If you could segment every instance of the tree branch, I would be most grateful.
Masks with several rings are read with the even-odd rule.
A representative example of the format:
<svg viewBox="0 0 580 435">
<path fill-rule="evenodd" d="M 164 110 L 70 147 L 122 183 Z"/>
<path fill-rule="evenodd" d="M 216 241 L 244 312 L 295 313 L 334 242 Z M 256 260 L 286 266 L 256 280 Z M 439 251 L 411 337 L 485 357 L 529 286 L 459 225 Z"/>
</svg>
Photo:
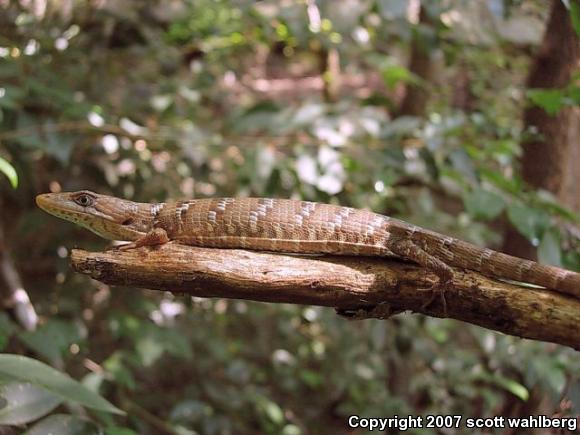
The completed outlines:
<svg viewBox="0 0 580 435">
<path fill-rule="evenodd" d="M 31 331 L 37 328 L 38 321 L 38 316 L 30 300 L 28 293 L 25 289 L 18 271 L 12 259 L 5 236 L 4 228 L 4 224 L 0 216 L 0 294 L 6 307 L 12 309 L 14 316 L 19 324 L 27 330 Z"/>
<path fill-rule="evenodd" d="M 77 271 L 107 284 L 139 287 L 186 294 L 201 297 L 222 297 L 281 303 L 306 304 L 334 307 L 340 310 L 355 311 L 380 305 L 383 313 L 394 314 L 407 310 L 437 317 L 449 317 L 515 336 L 557 343 L 580 350 L 580 330 L 578 326 L 579 300 L 544 289 L 525 287 L 492 280 L 472 271 L 457 270 L 452 284 L 445 292 L 446 313 L 441 298 L 436 298 L 425 308 L 432 295 L 431 287 L 439 278 L 414 264 L 380 258 L 327 256 L 305 257 L 246 251 L 197 248 L 169 243 L 157 248 L 145 248 L 123 251 L 90 252 L 73 249 L 71 257 L 72 267 Z"/>
</svg>

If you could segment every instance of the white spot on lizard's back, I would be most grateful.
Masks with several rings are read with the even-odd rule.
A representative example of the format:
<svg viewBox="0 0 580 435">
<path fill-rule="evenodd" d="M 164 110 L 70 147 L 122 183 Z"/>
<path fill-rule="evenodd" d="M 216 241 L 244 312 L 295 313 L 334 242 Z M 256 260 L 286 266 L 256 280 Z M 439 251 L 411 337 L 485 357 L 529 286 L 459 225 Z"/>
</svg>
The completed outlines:
<svg viewBox="0 0 580 435">
<path fill-rule="evenodd" d="M 184 222 L 183 221 L 183 217 L 189 208 L 189 204 L 187 201 L 186 203 L 182 203 L 177 207 L 175 208 L 174 213 L 174 218 L 180 232 L 182 230 Z"/>
<path fill-rule="evenodd" d="M 373 219 L 370 224 L 367 225 L 366 231 L 366 235 L 370 237 L 374 235 L 375 231 L 383 227 L 385 221 L 383 217 L 379 215 L 378 215 L 373 218 Z"/>
<path fill-rule="evenodd" d="M 216 223 L 217 219 L 217 212 L 212 210 L 211 210 L 209 211 L 208 212 L 208 217 L 207 215 L 208 221 L 210 221 L 212 223 Z"/>
<path fill-rule="evenodd" d="M 442 241 L 443 246 L 444 246 L 448 247 L 452 245 L 454 241 L 454 238 L 449 236 L 447 236 L 443 238 Z"/>
<path fill-rule="evenodd" d="M 225 211 L 227 205 L 231 203 L 234 200 L 231 198 L 223 198 L 219 200 L 216 206 L 216 210 L 221 211 L 221 212 Z"/>
<path fill-rule="evenodd" d="M 151 205 L 151 215 L 155 217 L 156 216 L 159 214 L 164 207 L 166 205 L 163 203 L 156 203 Z"/>
<path fill-rule="evenodd" d="M 301 211 L 300 209 L 300 214 L 305 217 L 309 217 L 312 212 L 313 212 L 317 205 L 316 203 L 310 202 L 302 202 Z"/>
<path fill-rule="evenodd" d="M 284 228 L 278 223 L 274 223 L 273 226 L 274 231 L 276 238 L 280 239 L 284 237 Z"/>
<path fill-rule="evenodd" d="M 249 217 L 250 231 L 254 232 L 258 230 L 258 225 L 259 213 L 256 211 L 250 211 L 249 213 Z"/>
<path fill-rule="evenodd" d="M 339 212 L 335 215 L 334 219 L 335 229 L 339 230 L 344 220 L 348 219 L 349 216 L 355 212 L 357 211 L 353 209 L 346 207 L 342 207 Z"/>
<path fill-rule="evenodd" d="M 561 269 L 556 273 L 555 278 L 555 282 L 554 287 L 556 287 L 560 285 L 566 278 L 568 276 L 573 274 L 573 273 L 567 270 Z"/>
<path fill-rule="evenodd" d="M 301 204 L 299 213 L 295 215 L 294 220 L 295 218 L 295 223 L 300 226 L 304 224 L 304 219 L 308 218 L 312 212 L 316 207 L 315 203 L 303 201 Z"/>
<path fill-rule="evenodd" d="M 488 266 L 489 270 L 494 271 L 495 267 L 494 266 L 489 260 L 495 253 L 492 249 L 485 248 L 483 252 L 479 257 L 478 260 L 479 268 L 482 268 L 485 261 L 487 263 L 486 265 Z"/>
<path fill-rule="evenodd" d="M 259 216 L 265 216 L 267 212 L 268 208 L 265 204 L 258 204 L 256 208 L 257 208 L 257 212 Z"/>
<path fill-rule="evenodd" d="M 455 239 L 454 238 L 449 236 L 445 236 L 440 241 L 442 249 L 441 250 L 447 261 L 453 261 L 455 257 L 455 253 L 451 250 L 448 248 L 451 247 L 454 243 Z"/>
<path fill-rule="evenodd" d="M 188 211 L 190 205 L 189 202 L 187 202 L 182 204 L 178 207 L 175 210 L 176 219 L 181 220 L 182 215 Z"/>
<path fill-rule="evenodd" d="M 517 268 L 517 275 L 521 278 L 525 278 L 527 273 L 534 265 L 534 263 L 530 261 L 522 261 Z"/>
<path fill-rule="evenodd" d="M 333 222 L 324 222 L 323 225 L 323 227 L 326 231 L 333 232 L 336 230 L 336 224 Z"/>
<path fill-rule="evenodd" d="M 274 200 L 271 198 L 263 198 L 262 201 L 265 206 L 269 208 L 272 208 L 274 205 Z"/>
</svg>

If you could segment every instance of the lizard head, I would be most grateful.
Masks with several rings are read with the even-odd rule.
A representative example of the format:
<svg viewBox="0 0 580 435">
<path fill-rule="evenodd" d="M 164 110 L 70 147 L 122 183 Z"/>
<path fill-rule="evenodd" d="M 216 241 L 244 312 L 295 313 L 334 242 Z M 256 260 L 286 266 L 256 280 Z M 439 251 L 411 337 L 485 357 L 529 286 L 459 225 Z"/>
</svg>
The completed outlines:
<svg viewBox="0 0 580 435">
<path fill-rule="evenodd" d="M 150 205 L 138 203 L 110 196 L 98 194 L 90 191 L 84 191 L 40 194 L 36 198 L 36 202 L 39 207 L 50 214 L 74 223 L 86 228 L 106 239 L 133 241 L 147 233 L 152 227 L 153 222 L 149 210 Z"/>
</svg>

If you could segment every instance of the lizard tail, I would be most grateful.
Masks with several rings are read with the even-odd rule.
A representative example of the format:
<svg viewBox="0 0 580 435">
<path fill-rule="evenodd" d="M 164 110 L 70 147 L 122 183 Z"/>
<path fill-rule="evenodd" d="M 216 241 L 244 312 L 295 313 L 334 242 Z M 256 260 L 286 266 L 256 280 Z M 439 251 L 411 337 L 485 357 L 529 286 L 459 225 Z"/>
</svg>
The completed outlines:
<svg viewBox="0 0 580 435">
<path fill-rule="evenodd" d="M 489 249 L 476 246 L 458 239 L 447 237 L 442 239 L 439 235 L 439 240 L 428 244 L 426 251 L 453 266 L 474 270 L 489 276 L 533 284 L 548 288 L 561 293 L 565 293 L 580 299 L 580 273 L 575 272 L 552 266 L 540 264 L 536 262 L 519 258 Z"/>
</svg>

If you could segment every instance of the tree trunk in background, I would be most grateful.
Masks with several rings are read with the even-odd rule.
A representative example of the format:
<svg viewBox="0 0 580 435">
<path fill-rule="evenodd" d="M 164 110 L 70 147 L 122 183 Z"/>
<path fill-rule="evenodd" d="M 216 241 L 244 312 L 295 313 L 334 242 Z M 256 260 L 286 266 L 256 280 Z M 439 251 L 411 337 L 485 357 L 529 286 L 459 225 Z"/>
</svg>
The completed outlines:
<svg viewBox="0 0 580 435">
<path fill-rule="evenodd" d="M 459 63 L 453 80 L 452 87 L 453 91 L 451 104 L 453 108 L 461 110 L 466 113 L 472 113 L 476 106 L 477 99 L 471 89 L 471 74 L 468 67 L 464 63 Z"/>
<path fill-rule="evenodd" d="M 327 49 L 325 48 L 321 48 L 319 53 L 320 65 L 320 74 L 322 78 L 324 86 L 323 87 L 323 98 L 326 103 L 332 103 L 338 101 L 338 91 L 340 84 L 340 56 L 338 51 L 335 47 Z"/>
<path fill-rule="evenodd" d="M 424 117 L 430 94 L 429 90 L 427 86 L 432 82 L 434 68 L 431 53 L 429 49 L 430 45 L 421 31 L 421 26 L 429 26 L 432 24 L 425 7 L 421 4 L 419 15 L 419 22 L 413 36 L 409 66 L 409 70 L 424 81 L 417 85 L 409 84 L 406 89 L 406 93 L 399 110 L 398 116 L 409 116 Z"/>
<path fill-rule="evenodd" d="M 524 111 L 524 129 L 538 132 L 533 138 L 523 143 L 522 172 L 523 179 L 534 188 L 549 190 L 565 205 L 579 211 L 580 197 L 580 190 L 578 186 L 578 159 L 580 152 L 580 111 L 576 108 L 566 108 L 560 111 L 557 116 L 551 116 L 539 107 L 531 106 Z M 572 73 L 580 67 L 580 39 L 573 29 L 569 13 L 561 0 L 553 0 L 551 13 L 542 44 L 531 66 L 526 88 L 562 88 L 569 85 Z M 507 229 L 503 248 L 505 252 L 522 257 L 536 259 L 536 249 L 511 226 Z"/>
<path fill-rule="evenodd" d="M 579 214 L 580 210 L 580 175 L 579 171 L 580 153 L 580 107 L 575 107 L 567 109 L 569 113 L 569 120 L 567 125 L 568 137 L 568 152 L 565 161 L 562 185 L 558 196 L 561 202 Z"/>
</svg>

